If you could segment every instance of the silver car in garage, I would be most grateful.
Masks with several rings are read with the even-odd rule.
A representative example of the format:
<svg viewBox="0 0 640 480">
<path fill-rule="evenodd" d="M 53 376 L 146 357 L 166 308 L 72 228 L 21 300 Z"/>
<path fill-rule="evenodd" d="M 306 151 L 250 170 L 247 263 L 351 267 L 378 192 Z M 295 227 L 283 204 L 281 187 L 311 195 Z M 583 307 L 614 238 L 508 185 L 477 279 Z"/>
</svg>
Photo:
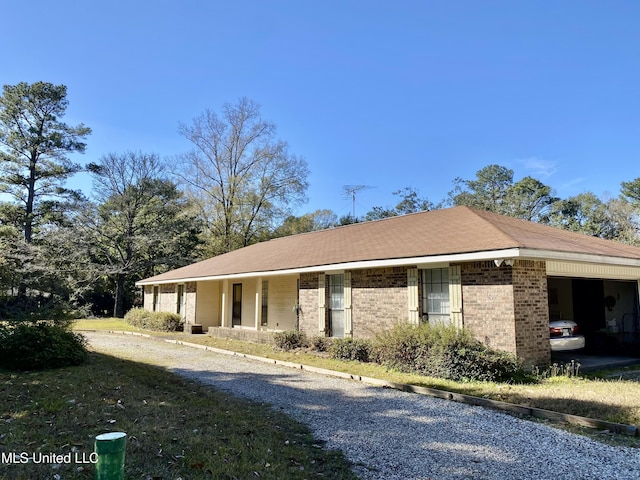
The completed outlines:
<svg viewBox="0 0 640 480">
<path fill-rule="evenodd" d="M 585 337 L 579 334 L 579 329 L 577 323 L 571 320 L 558 320 L 550 322 L 550 339 L 551 351 L 568 351 L 581 349 L 585 347 Z"/>
</svg>

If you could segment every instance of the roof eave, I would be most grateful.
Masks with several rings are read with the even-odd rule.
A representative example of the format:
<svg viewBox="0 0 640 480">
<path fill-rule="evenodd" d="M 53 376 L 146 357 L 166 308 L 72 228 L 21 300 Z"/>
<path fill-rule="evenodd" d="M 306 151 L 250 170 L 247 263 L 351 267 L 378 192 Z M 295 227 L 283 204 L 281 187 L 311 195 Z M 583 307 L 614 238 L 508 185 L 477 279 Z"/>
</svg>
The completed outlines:
<svg viewBox="0 0 640 480">
<path fill-rule="evenodd" d="M 423 265 L 472 261 L 481 261 L 498 259 L 515 258 L 538 260 L 550 260 L 597 264 L 640 267 L 640 259 L 592 254 L 522 248 L 509 248 L 487 251 L 413 257 L 376 260 L 358 261 L 278 270 L 258 271 L 206 276 L 175 278 L 160 280 L 149 279 L 136 282 L 137 286 L 205 281 L 272 276 L 288 275 L 304 273 L 325 272 L 370 268 L 379 268 L 410 265 Z"/>
<path fill-rule="evenodd" d="M 548 250 L 541 250 L 522 248 L 519 253 L 519 257 L 530 259 L 564 261 L 582 263 L 598 264 L 622 266 L 636 267 L 640 267 L 640 258 L 635 258 L 583 253 Z"/>
<path fill-rule="evenodd" d="M 216 280 L 269 276 L 286 275 L 317 272 L 325 272 L 369 268 L 379 268 L 410 265 L 419 265 L 463 261 L 479 261 L 500 258 L 507 258 L 519 256 L 518 247 L 498 250 L 452 254 L 412 257 L 359 261 L 338 263 L 277 270 L 246 272 L 229 274 L 179 278 L 160 280 L 149 279 L 136 282 L 137 286 Z"/>
</svg>

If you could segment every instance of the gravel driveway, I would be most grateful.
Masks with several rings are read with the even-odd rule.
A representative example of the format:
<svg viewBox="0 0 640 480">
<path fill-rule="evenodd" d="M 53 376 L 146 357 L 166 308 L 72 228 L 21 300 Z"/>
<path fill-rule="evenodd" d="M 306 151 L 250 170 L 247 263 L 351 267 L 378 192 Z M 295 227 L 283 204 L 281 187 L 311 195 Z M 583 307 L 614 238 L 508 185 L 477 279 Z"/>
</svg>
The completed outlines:
<svg viewBox="0 0 640 480">
<path fill-rule="evenodd" d="M 84 333 L 93 349 L 125 358 L 153 363 L 235 395 L 268 403 L 310 426 L 317 438 L 327 441 L 327 447 L 342 450 L 355 465 L 354 471 L 363 479 L 501 479 L 552 479 L 556 480 L 599 479 L 640 479 L 640 449 L 611 447 L 574 434 L 478 407 L 363 384 L 359 382 L 326 376 L 136 336 L 91 332 Z"/>
</svg>

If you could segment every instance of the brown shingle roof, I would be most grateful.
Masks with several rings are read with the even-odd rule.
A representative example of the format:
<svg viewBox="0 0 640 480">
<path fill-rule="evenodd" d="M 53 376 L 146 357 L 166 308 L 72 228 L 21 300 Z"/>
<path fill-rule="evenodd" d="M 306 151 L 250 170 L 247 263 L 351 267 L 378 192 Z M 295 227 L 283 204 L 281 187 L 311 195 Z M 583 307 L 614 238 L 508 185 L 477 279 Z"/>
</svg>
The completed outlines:
<svg viewBox="0 0 640 480">
<path fill-rule="evenodd" d="M 218 256 L 141 281 L 140 283 L 166 282 L 172 280 L 295 269 L 362 261 L 388 260 L 451 254 L 458 254 L 519 248 L 640 259 L 640 248 L 487 212 L 462 206 L 447 209 L 424 212 L 280 238 L 256 244 Z"/>
</svg>

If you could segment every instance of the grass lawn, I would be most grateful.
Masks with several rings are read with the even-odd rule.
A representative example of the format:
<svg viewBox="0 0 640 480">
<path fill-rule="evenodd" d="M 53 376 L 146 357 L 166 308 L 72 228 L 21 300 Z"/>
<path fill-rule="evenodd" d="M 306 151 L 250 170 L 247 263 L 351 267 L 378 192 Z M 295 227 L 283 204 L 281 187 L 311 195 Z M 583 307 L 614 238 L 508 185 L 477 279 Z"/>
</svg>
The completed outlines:
<svg viewBox="0 0 640 480">
<path fill-rule="evenodd" d="M 32 458 L 37 454 L 72 454 L 70 463 L 58 465 L 50 463 L 28 464 L 0 462 L 0 479 L 94 479 L 94 466 L 90 463 L 81 463 L 92 454 L 95 435 L 111 431 L 127 432 L 126 465 L 125 472 L 128 479 L 268 479 L 324 478 L 355 479 L 341 453 L 327 450 L 315 440 L 305 426 L 263 405 L 240 400 L 172 374 L 160 368 L 92 353 L 86 365 L 42 372 L 20 373 L 0 372 L 0 420 L 4 426 L 0 432 L 0 452 L 25 453 Z"/>
<path fill-rule="evenodd" d="M 340 361 L 319 356 L 311 353 L 278 351 L 271 346 L 218 338 L 206 335 L 148 333 L 253 355 L 282 360 L 396 382 L 440 389 L 560 412 L 631 425 L 640 425 L 640 382 L 636 375 L 640 367 L 629 369 L 628 380 L 623 369 L 615 379 L 601 378 L 611 372 L 600 372 L 596 375 L 572 377 L 559 376 L 546 379 L 534 384 L 503 384 L 484 382 L 473 382 L 463 383 L 390 371 L 378 364 Z M 73 328 L 86 328 L 87 322 L 97 329 L 104 323 L 106 330 L 124 330 L 127 324 L 119 319 L 81 321 Z M 640 447 L 640 439 L 618 435 L 614 442 Z M 583 433 L 600 435 L 589 429 L 579 429 Z M 599 436 L 610 442 L 610 437 Z"/>
<path fill-rule="evenodd" d="M 94 319 L 80 319 L 73 322 L 73 330 L 99 330 L 106 331 L 110 330 L 125 331 L 143 331 L 131 325 L 130 325 L 120 318 L 98 318 Z"/>
</svg>

